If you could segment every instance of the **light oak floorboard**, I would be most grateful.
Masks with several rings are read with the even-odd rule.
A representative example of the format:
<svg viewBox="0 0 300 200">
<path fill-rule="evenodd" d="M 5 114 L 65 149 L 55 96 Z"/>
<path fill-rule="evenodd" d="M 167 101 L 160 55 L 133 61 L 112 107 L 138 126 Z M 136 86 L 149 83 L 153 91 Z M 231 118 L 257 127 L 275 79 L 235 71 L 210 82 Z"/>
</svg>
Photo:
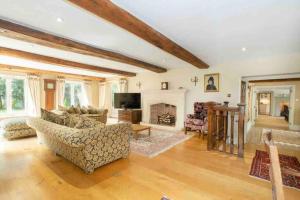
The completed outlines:
<svg viewBox="0 0 300 200">
<path fill-rule="evenodd" d="M 250 199 L 271 199 L 271 186 L 269 182 L 250 177 L 249 172 L 256 149 L 265 149 L 261 145 L 246 145 L 245 159 L 241 159 L 234 156 L 213 151 L 209 153 L 206 149 L 206 141 L 196 136 L 151 159 L 132 153 L 128 159 L 122 159 L 97 169 L 92 175 L 85 175 L 83 171 L 60 156 L 56 156 L 46 147 L 37 143 L 36 138 L 29 138 L 12 141 L 0 140 L 0 199 L 10 200 L 21 199 L 31 199 L 56 200 L 73 199 L 130 200 L 136 199 L 149 200 L 159 199 L 164 195 L 174 200 L 223 199 L 233 200 Z M 283 187 L 287 199 L 300 199 L 300 190 Z M 280 149 L 280 153 L 291 155 L 296 155 L 299 160 L 300 151 L 285 149 Z"/>
</svg>

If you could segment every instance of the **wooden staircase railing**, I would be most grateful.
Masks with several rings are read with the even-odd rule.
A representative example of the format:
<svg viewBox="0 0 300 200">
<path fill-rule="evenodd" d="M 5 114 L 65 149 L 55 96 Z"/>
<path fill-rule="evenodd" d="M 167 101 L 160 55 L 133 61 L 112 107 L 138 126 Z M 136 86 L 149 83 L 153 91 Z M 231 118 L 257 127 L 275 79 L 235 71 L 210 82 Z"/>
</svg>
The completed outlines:
<svg viewBox="0 0 300 200">
<path fill-rule="evenodd" d="M 244 156 L 244 124 L 245 108 L 245 104 L 238 104 L 238 107 L 228 107 L 229 102 L 224 102 L 224 105 L 209 104 L 207 105 L 208 115 L 208 135 L 207 150 L 216 150 L 228 153 L 235 154 L 234 149 L 234 122 L 236 115 L 238 118 L 238 150 L 237 154 L 239 158 Z M 229 153 L 226 148 L 227 146 L 228 133 L 228 129 L 230 129 L 229 134 L 230 132 Z M 230 116 L 230 124 L 228 124 L 229 120 Z"/>
</svg>

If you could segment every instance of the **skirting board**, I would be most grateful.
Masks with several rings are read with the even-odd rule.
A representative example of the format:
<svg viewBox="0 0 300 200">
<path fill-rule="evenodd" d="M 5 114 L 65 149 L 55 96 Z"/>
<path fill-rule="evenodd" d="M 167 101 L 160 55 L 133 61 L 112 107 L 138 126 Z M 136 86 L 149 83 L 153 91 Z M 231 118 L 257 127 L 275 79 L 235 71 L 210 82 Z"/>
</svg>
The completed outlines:
<svg viewBox="0 0 300 200">
<path fill-rule="evenodd" d="M 300 130 L 300 125 L 289 125 L 289 129 L 293 130 L 298 131 Z"/>
</svg>

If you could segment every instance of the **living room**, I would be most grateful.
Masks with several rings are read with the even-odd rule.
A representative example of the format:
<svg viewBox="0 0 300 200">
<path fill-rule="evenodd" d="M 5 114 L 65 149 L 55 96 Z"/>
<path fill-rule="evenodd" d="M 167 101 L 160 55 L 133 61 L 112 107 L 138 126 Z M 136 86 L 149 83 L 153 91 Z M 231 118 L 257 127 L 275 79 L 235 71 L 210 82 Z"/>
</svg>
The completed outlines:
<svg viewBox="0 0 300 200">
<path fill-rule="evenodd" d="M 34 0 L 1 0 L 0 15 L 0 133 L 0 199 L 191 199 L 300 199 L 300 177 L 300 37 L 300 2 L 294 0 L 282 1 L 274 0 L 250 1 L 153 1 L 97 0 L 93 1 L 63 0 L 42 1 Z"/>
</svg>

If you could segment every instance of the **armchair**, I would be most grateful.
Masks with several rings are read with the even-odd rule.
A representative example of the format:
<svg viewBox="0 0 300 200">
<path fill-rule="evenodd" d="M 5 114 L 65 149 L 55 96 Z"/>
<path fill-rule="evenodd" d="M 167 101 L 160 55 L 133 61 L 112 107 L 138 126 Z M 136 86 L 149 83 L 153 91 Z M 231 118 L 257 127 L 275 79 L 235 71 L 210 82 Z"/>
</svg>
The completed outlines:
<svg viewBox="0 0 300 200">
<path fill-rule="evenodd" d="M 194 105 L 194 114 L 188 114 L 184 124 L 185 130 L 185 134 L 187 134 L 187 131 L 199 131 L 199 137 L 202 132 L 203 134 L 206 129 L 207 131 L 207 109 L 205 109 L 205 103 L 201 102 L 195 102 Z"/>
</svg>

